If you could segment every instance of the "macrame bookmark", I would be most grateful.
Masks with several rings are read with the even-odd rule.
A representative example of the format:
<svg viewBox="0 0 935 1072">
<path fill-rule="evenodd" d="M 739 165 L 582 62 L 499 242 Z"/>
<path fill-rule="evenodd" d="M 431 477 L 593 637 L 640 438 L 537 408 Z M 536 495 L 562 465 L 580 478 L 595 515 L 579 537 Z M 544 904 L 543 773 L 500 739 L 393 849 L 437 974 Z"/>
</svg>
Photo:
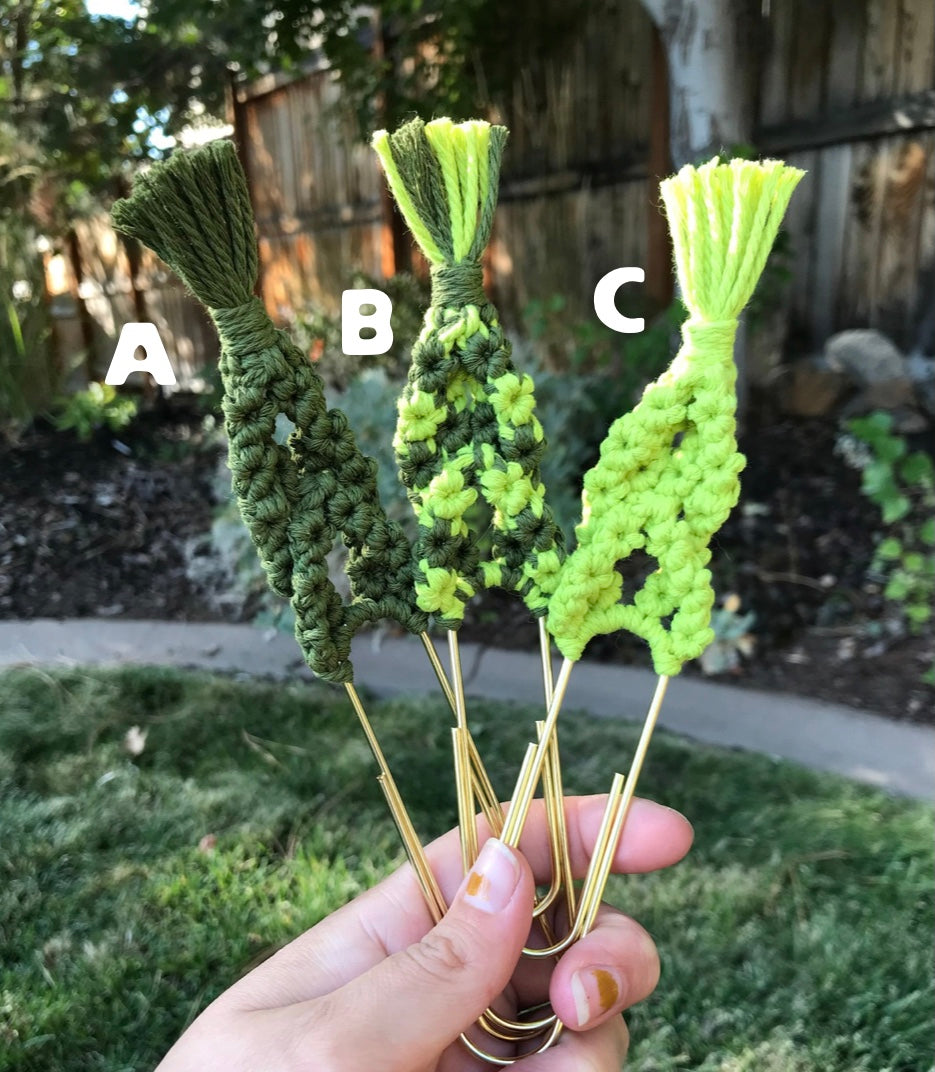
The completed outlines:
<svg viewBox="0 0 935 1072">
<path fill-rule="evenodd" d="M 113 207 L 115 226 L 152 246 L 207 308 L 219 330 L 229 461 L 238 502 L 273 590 L 292 602 L 302 654 L 319 677 L 344 684 L 381 770 L 380 782 L 435 921 L 447 909 L 351 679 L 350 642 L 358 627 L 387 616 L 420 636 L 458 721 L 452 732 L 464 867 L 476 856 L 475 801 L 479 800 L 493 832 L 516 847 L 537 785 L 544 782 L 553 858 L 553 884 L 535 908 L 548 945 L 523 952 L 548 959 L 588 932 L 593 925 L 670 677 L 711 641 L 710 540 L 737 500 L 743 460 L 736 447 L 733 348 L 738 318 L 760 275 L 792 193 L 803 173 L 773 160 L 686 167 L 661 185 L 682 293 L 688 312 L 677 357 L 632 411 L 614 422 L 586 479 L 577 549 L 567 557 L 538 472 L 545 441 L 535 414 L 532 379 L 516 372 L 495 310 L 484 294 L 480 261 L 490 236 L 506 130 L 477 121 L 459 124 L 443 119 L 376 133 L 374 144 L 399 207 L 432 268 L 432 298 L 402 397 L 394 443 L 402 477 L 420 526 L 414 549 L 377 498 L 375 462 L 361 454 L 343 414 L 326 406 L 320 379 L 304 354 L 272 324 L 254 293 L 258 253 L 246 184 L 232 145 L 222 140 L 155 166 L 137 180 L 132 197 Z M 626 778 L 616 774 L 580 898 L 572 891 L 555 728 L 574 663 L 594 635 L 625 628 L 647 640 L 660 679 Z M 526 756 L 505 818 L 468 732 L 456 636 L 467 599 L 485 585 L 516 591 L 540 621 L 547 716 Z M 549 1008 L 540 1008 L 510 1020 L 489 1009 L 477 1021 L 489 1035 L 541 1052 L 557 1041 L 563 1025 Z M 344 605 L 328 576 L 326 556 L 339 537 L 346 543 L 353 600 Z M 616 564 L 638 551 L 652 558 L 655 568 L 634 592 L 625 592 Z M 426 630 L 430 615 L 449 629 L 453 676 L 449 683 Z M 569 928 L 557 942 L 541 913 L 565 887 Z M 552 679 L 546 623 L 565 659 L 556 682 Z M 515 1062 L 489 1053 L 464 1034 L 465 1047 L 491 1065 Z M 285 446 L 273 439 L 279 412 L 296 426 Z M 477 519 L 485 506 L 491 517 L 492 543 L 485 553 Z"/>
<path fill-rule="evenodd" d="M 394 442 L 401 475 L 421 528 L 416 547 L 416 587 L 420 607 L 448 629 L 456 725 L 452 732 L 463 868 L 469 869 L 477 853 L 471 767 L 484 771 L 467 726 L 456 631 L 463 620 L 465 602 L 481 587 L 497 586 L 517 592 L 540 621 L 564 558 L 564 539 L 546 502 L 538 467 L 546 441 L 535 414 L 532 377 L 517 375 L 496 311 L 484 295 L 481 257 L 489 241 L 506 130 L 477 120 L 458 125 L 441 118 L 427 124 L 415 119 L 391 135 L 381 130 L 372 139 L 392 191 L 416 241 L 431 264 L 432 300 L 421 335 L 414 346 L 408 381 L 399 404 L 399 417 Z M 554 872 L 559 877 L 536 907 L 547 941 L 553 938 L 543 915 L 567 878 L 569 904 L 573 897 L 567 853 L 558 751 L 553 747 L 547 772 Z M 479 1023 L 498 1038 L 527 1038 L 547 1030 L 543 1049 L 556 1040 L 563 1027 L 551 1011 L 532 1022 L 503 1019 L 488 1008 Z M 489 507 L 492 542 L 488 555 L 482 553 L 478 520 L 480 499 Z M 501 833 L 503 818 L 494 796 L 492 809 L 485 808 L 494 835 Z M 472 1053 L 488 1061 L 491 1057 L 462 1035 Z M 551 688 L 551 669 L 544 660 L 547 696 Z"/>
<path fill-rule="evenodd" d="M 484 294 L 481 259 L 490 237 L 506 130 L 477 120 L 457 125 L 443 118 L 426 124 L 416 118 L 392 134 L 380 130 L 372 138 L 392 192 L 415 240 L 431 263 L 432 302 L 413 352 L 409 379 L 400 402 L 395 447 L 402 477 L 419 521 L 416 581 L 419 606 L 451 630 L 461 625 L 466 600 L 481 586 L 499 586 L 518 592 L 535 615 L 544 615 L 564 554 L 564 541 L 546 502 L 538 466 L 546 442 L 535 414 L 532 378 L 517 374 L 496 311 Z M 483 562 L 469 519 L 479 497 L 493 510 L 491 552 Z"/>
<path fill-rule="evenodd" d="M 415 604 L 411 547 L 400 525 L 386 518 L 376 489 L 376 462 L 360 453 L 343 413 L 327 408 L 319 375 L 285 333 L 275 329 L 254 293 L 258 268 L 254 221 L 245 179 L 232 143 L 217 141 L 189 153 L 179 153 L 137 178 L 132 196 L 112 208 L 115 227 L 144 241 L 175 271 L 215 321 L 222 344 L 220 366 L 230 465 L 238 504 L 274 592 L 290 600 L 296 616 L 295 634 L 307 664 L 321 679 L 343 683 L 380 770 L 379 781 L 431 913 L 439 920 L 447 907 L 353 682 L 350 642 L 361 625 L 391 617 L 409 631 L 424 636 L 428 617 Z M 329 578 L 326 557 L 340 535 L 348 550 L 347 571 L 354 599 L 345 606 Z M 277 416 L 281 412 L 296 426 L 285 447 L 273 440 Z"/>
<path fill-rule="evenodd" d="M 714 596 L 711 586 L 709 541 L 737 502 L 742 459 L 735 442 L 736 375 L 732 351 L 739 314 L 753 293 L 792 193 L 803 173 L 780 163 L 735 160 L 724 166 L 713 161 L 698 168 L 687 167 L 660 185 L 673 242 L 677 274 L 689 315 L 682 327 L 682 345 L 670 368 L 646 389 L 639 404 L 613 424 L 601 448 L 599 463 L 584 477 L 583 518 L 577 530 L 578 546 L 565 564 L 549 606 L 549 626 L 560 652 L 576 661 L 592 636 L 625 628 L 648 641 L 658 675 L 677 675 L 684 662 L 700 655 L 713 638 L 709 619 Z M 614 566 L 635 551 L 643 551 L 654 559 L 657 567 L 635 593 L 623 593 L 623 580 Z"/>
<path fill-rule="evenodd" d="M 684 662 L 701 654 L 711 639 L 710 539 L 737 501 L 743 459 L 736 451 L 733 346 L 739 314 L 755 288 L 794 188 L 804 173 L 775 161 L 759 163 L 736 160 L 725 166 L 712 161 L 700 168 L 686 167 L 662 185 L 679 281 L 689 316 L 682 328 L 682 347 L 667 372 L 647 388 L 638 407 L 615 422 L 602 446 L 600 461 L 585 477 L 583 520 L 577 530 L 579 545 L 564 565 L 549 607 L 549 626 L 565 659 L 544 735 L 553 727 L 570 670 L 592 636 L 624 627 L 648 640 L 659 679 L 626 779 L 619 772 L 612 782 L 599 836 L 581 892 L 574 924 L 555 952 L 581 937 L 593 927 L 670 677 L 679 672 Z M 504 838 L 518 839 L 528 802 L 528 781 L 537 779 L 545 756 L 541 743 L 534 758 L 523 768 L 505 824 Z M 655 557 L 658 567 L 628 602 L 621 603 L 622 580 L 615 566 L 637 549 Z"/>
<path fill-rule="evenodd" d="M 253 216 L 245 180 L 232 143 L 219 140 L 195 151 L 177 154 L 138 177 L 131 198 L 115 203 L 112 217 L 117 228 L 144 241 L 177 273 L 215 321 L 222 344 L 220 367 L 224 389 L 223 406 L 229 443 L 229 462 L 239 506 L 274 592 L 290 600 L 296 616 L 296 636 L 309 667 L 324 680 L 351 682 L 350 644 L 356 630 L 366 623 L 390 617 L 415 634 L 426 629 L 427 617 L 415 604 L 410 545 L 400 525 L 387 519 L 376 490 L 376 462 L 360 453 L 343 413 L 326 407 L 320 377 L 300 350 L 269 319 L 260 300 L 253 295 L 258 269 Z M 354 598 L 346 607 L 329 579 L 326 557 L 340 535 L 350 554 L 347 569 Z M 272 438 L 280 411 L 296 426 L 285 447 Z"/>
</svg>

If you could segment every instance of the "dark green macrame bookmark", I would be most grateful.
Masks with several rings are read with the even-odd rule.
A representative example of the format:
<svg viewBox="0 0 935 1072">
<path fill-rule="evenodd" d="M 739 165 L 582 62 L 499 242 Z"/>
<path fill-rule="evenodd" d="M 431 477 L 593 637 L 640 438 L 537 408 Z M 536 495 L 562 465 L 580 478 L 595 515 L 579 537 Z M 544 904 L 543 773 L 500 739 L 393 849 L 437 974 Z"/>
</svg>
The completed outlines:
<svg viewBox="0 0 935 1072">
<path fill-rule="evenodd" d="M 178 153 L 137 178 L 131 197 L 114 204 L 114 226 L 146 243 L 175 271 L 215 321 L 222 344 L 223 407 L 229 443 L 229 460 L 237 501 L 273 590 L 290 601 L 296 615 L 296 636 L 309 667 L 324 680 L 345 683 L 354 678 L 349 656 L 352 637 L 363 624 L 390 617 L 415 634 L 424 632 L 428 618 L 415 604 L 411 547 L 400 525 L 387 519 L 376 490 L 376 462 L 360 452 L 343 413 L 326 405 L 320 377 L 287 335 L 273 326 L 254 290 L 258 269 L 254 222 L 246 182 L 232 143 L 219 140 L 189 153 Z M 345 605 L 329 578 L 326 557 L 340 535 L 349 551 L 347 571 L 354 599 Z M 296 426 L 285 446 L 274 442 L 277 414 L 282 413 Z"/>
</svg>

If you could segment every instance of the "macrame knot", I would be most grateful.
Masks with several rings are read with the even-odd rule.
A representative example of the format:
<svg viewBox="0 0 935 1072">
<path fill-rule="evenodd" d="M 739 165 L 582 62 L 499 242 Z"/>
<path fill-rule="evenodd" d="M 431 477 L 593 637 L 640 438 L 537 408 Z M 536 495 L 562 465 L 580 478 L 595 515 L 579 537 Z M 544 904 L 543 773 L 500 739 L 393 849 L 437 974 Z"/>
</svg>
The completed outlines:
<svg viewBox="0 0 935 1072">
<path fill-rule="evenodd" d="M 277 342 L 275 329 L 268 317 L 262 302 L 258 297 L 253 297 L 245 304 L 231 308 L 210 310 L 218 330 L 222 346 L 245 353 L 258 353 L 275 347 Z"/>
<path fill-rule="evenodd" d="M 457 264 L 434 266 L 431 270 L 431 289 L 433 305 L 440 309 L 460 309 L 466 306 L 482 307 L 488 303 L 483 287 L 483 271 L 480 263 L 473 261 L 463 261 Z"/>
<path fill-rule="evenodd" d="M 682 325 L 681 330 L 683 338 L 693 352 L 698 353 L 724 355 L 732 359 L 735 336 L 738 328 L 738 320 L 705 321 L 689 318 Z"/>
</svg>

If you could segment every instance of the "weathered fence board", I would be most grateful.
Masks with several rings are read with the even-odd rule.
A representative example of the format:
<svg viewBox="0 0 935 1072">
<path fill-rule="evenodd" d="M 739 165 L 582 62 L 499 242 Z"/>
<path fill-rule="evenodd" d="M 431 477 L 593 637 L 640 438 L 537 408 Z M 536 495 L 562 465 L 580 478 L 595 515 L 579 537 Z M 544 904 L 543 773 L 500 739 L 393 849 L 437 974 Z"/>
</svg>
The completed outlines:
<svg viewBox="0 0 935 1072">
<path fill-rule="evenodd" d="M 77 222 L 74 229 L 74 245 L 79 257 L 83 278 L 79 283 L 72 263 L 67 265 L 51 304 L 55 351 L 64 356 L 63 367 L 68 376 L 67 385 L 79 389 L 91 379 L 104 380 L 123 325 L 139 319 L 137 305 L 141 296 L 143 316 L 157 327 L 168 354 L 180 390 L 192 388 L 205 368 L 217 362 L 218 346 L 215 333 L 202 309 L 185 291 L 178 279 L 149 251 L 144 249 L 135 282 L 139 294 L 135 294 L 126 250 L 106 218 L 99 216 Z M 90 353 L 87 347 L 81 325 L 82 316 L 91 326 Z M 127 386 L 141 386 L 130 379 Z"/>
</svg>

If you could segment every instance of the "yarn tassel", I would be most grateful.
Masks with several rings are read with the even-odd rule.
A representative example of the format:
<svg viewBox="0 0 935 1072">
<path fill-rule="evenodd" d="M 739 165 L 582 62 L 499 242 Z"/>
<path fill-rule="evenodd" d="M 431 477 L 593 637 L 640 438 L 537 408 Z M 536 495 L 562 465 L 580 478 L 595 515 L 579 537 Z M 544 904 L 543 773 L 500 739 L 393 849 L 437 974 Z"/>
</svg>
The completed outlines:
<svg viewBox="0 0 935 1072">
<path fill-rule="evenodd" d="M 416 241 L 432 265 L 432 302 L 413 352 L 408 382 L 400 400 L 395 446 L 401 474 L 420 524 L 416 578 L 419 606 L 449 629 L 460 626 L 466 601 L 481 586 L 498 586 L 518 592 L 535 615 L 543 615 L 564 556 L 564 539 L 546 502 L 538 467 L 546 442 L 534 410 L 532 378 L 516 374 L 495 307 L 485 297 L 480 260 L 490 237 L 506 130 L 477 120 L 457 125 L 444 118 L 426 124 L 417 118 L 392 134 L 380 130 L 373 139 L 391 190 Z M 483 562 L 471 528 L 471 510 L 482 497 L 492 512 L 492 548 Z"/>
<path fill-rule="evenodd" d="M 700 655 L 714 637 L 709 623 L 714 594 L 711 585 L 709 541 L 736 503 L 743 460 L 735 441 L 736 373 L 732 358 L 738 318 L 761 274 L 793 190 L 804 173 L 776 161 L 756 162 L 735 160 L 728 164 L 708 163 L 698 168 L 688 166 L 660 185 L 673 243 L 677 274 L 689 315 L 682 327 L 682 346 L 668 370 L 646 389 L 638 406 L 613 424 L 601 448 L 599 461 L 584 478 L 583 517 L 577 529 L 578 547 L 565 563 L 549 606 L 549 627 L 562 654 L 576 661 L 592 636 L 625 628 L 648 641 L 658 675 L 676 675 L 684 662 Z M 628 601 L 622 603 L 623 581 L 614 564 L 640 550 L 655 559 L 656 568 Z"/>
<path fill-rule="evenodd" d="M 258 270 L 254 221 L 245 179 L 231 142 L 217 141 L 189 153 L 178 153 L 137 178 L 131 198 L 115 203 L 112 214 L 116 228 L 145 242 L 172 268 L 214 319 L 222 344 L 220 367 L 224 389 L 223 408 L 229 443 L 229 460 L 237 501 L 274 592 L 290 600 L 296 616 L 296 636 L 309 667 L 324 679 L 345 683 L 354 677 L 349 658 L 352 635 L 365 623 L 391 616 L 414 634 L 426 629 L 427 617 L 415 606 L 410 545 L 399 525 L 387 519 L 376 490 L 376 462 L 360 453 L 343 413 L 327 409 L 320 377 L 287 335 L 273 326 L 260 300 L 253 296 Z M 347 546 L 353 601 L 345 606 L 329 578 L 326 557 L 340 534 Z M 296 426 L 285 446 L 273 441 L 277 414 L 282 413 Z"/>
</svg>

